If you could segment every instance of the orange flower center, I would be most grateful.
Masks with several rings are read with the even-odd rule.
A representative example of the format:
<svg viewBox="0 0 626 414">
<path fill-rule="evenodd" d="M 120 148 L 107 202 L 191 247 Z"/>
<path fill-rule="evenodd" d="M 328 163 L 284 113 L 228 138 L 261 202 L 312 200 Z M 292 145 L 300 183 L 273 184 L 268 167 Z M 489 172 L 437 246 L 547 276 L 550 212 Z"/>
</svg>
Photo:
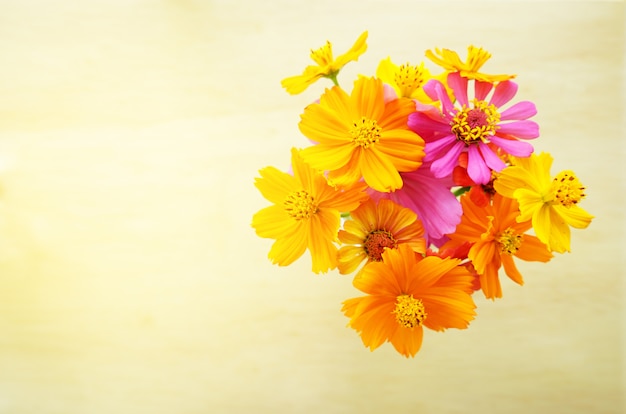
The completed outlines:
<svg viewBox="0 0 626 414">
<path fill-rule="evenodd" d="M 313 197 L 305 190 L 293 192 L 286 197 L 284 203 L 284 207 L 289 216 L 297 220 L 303 219 L 307 219 L 312 215 L 316 213 L 318 209 Z"/>
<path fill-rule="evenodd" d="M 584 192 L 585 188 L 571 170 L 566 170 L 561 172 L 553 179 L 552 188 L 556 202 L 566 207 L 570 207 L 577 204 L 585 196 Z"/>
<path fill-rule="evenodd" d="M 394 82 L 400 90 L 403 97 L 411 97 L 414 91 L 421 87 L 425 80 L 424 66 L 423 63 L 419 66 L 412 66 L 407 63 L 400 66 L 394 77 Z"/>
<path fill-rule="evenodd" d="M 480 141 L 488 142 L 488 138 L 494 134 L 497 128 L 497 125 L 500 120 L 500 116 L 495 106 L 484 101 L 473 99 L 474 108 L 470 108 L 464 107 L 458 111 L 451 122 L 451 130 L 456 135 L 457 139 L 468 144 L 474 143 Z"/>
<path fill-rule="evenodd" d="M 353 122 L 353 127 L 350 131 L 350 134 L 355 145 L 361 146 L 363 148 L 368 148 L 369 146 L 378 142 L 381 136 L 382 127 L 381 129 L 375 120 L 362 117 L 360 121 Z"/>
<path fill-rule="evenodd" d="M 427 315 L 423 304 L 421 300 L 415 298 L 411 295 L 402 294 L 398 296 L 397 295 L 395 308 L 392 313 L 394 313 L 397 321 L 401 326 L 408 328 L 412 328 L 417 326 L 421 326 Z"/>
<path fill-rule="evenodd" d="M 382 261 L 382 254 L 385 248 L 395 248 L 397 244 L 396 240 L 390 232 L 383 230 L 376 230 L 368 234 L 364 242 L 364 249 L 370 260 L 375 261 Z"/>
<path fill-rule="evenodd" d="M 515 254 L 521 245 L 522 243 L 522 235 L 516 234 L 514 230 L 509 227 L 503 232 L 499 234 L 496 238 L 501 253 L 505 253 L 511 255 Z"/>
</svg>

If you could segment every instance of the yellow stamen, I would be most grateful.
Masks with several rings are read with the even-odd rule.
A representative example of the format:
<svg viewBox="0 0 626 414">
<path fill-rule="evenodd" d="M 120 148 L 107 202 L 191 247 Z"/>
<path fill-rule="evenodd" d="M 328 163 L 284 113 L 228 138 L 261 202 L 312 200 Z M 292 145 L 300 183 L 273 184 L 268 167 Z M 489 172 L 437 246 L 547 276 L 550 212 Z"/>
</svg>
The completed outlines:
<svg viewBox="0 0 626 414">
<path fill-rule="evenodd" d="M 320 66 L 325 66 L 330 65 L 333 61 L 332 45 L 328 40 L 325 45 L 320 48 L 316 50 L 311 50 L 310 56 L 312 60 L 316 62 Z"/>
<path fill-rule="evenodd" d="M 473 102 L 473 108 L 469 108 L 464 105 L 462 109 L 458 111 L 451 122 L 452 132 L 456 135 L 457 139 L 468 144 L 474 143 L 480 140 L 484 142 L 488 142 L 488 138 L 494 134 L 497 128 L 497 125 L 500 120 L 500 116 L 495 105 L 474 99 Z"/>
<path fill-rule="evenodd" d="M 285 209 L 291 217 L 297 220 L 310 218 L 310 216 L 316 213 L 318 208 L 313 197 L 305 190 L 293 192 L 285 198 L 284 205 Z"/>
<path fill-rule="evenodd" d="M 415 90 L 422 86 L 425 80 L 425 71 L 423 63 L 419 66 L 412 66 L 407 63 L 400 66 L 398 72 L 397 71 L 394 78 L 395 84 L 399 87 L 402 97 L 411 97 L 411 96 Z"/>
<path fill-rule="evenodd" d="M 383 230 L 377 230 L 369 233 L 364 242 L 364 249 L 370 260 L 375 261 L 382 261 L 382 254 L 385 248 L 395 248 L 397 243 L 394 237 L 390 232 Z"/>
<path fill-rule="evenodd" d="M 353 124 L 353 128 L 349 131 L 355 144 L 364 148 L 368 148 L 369 146 L 378 142 L 381 136 L 382 128 L 378 127 L 377 121 L 362 117 L 360 121 L 355 121 Z"/>
<path fill-rule="evenodd" d="M 411 295 L 402 294 L 402 295 L 397 296 L 396 306 L 393 312 L 395 314 L 397 322 L 402 326 L 408 328 L 412 328 L 421 325 L 426 318 L 425 308 L 421 300 L 415 298 Z"/>
<path fill-rule="evenodd" d="M 566 207 L 570 207 L 577 204 L 585 196 L 584 192 L 585 188 L 580 181 L 571 170 L 566 170 L 561 172 L 553 179 L 552 188 L 554 195 L 554 202 L 562 205 Z"/>
<path fill-rule="evenodd" d="M 496 238 L 501 253 L 505 253 L 511 255 L 515 254 L 521 245 L 522 243 L 522 234 L 516 234 L 513 229 L 509 227 L 503 232 L 499 234 Z"/>
<path fill-rule="evenodd" d="M 483 49 L 472 46 L 468 47 L 468 53 L 466 67 L 465 69 L 472 72 L 478 72 L 478 71 L 486 61 L 490 59 L 491 55 L 490 53 Z"/>
</svg>

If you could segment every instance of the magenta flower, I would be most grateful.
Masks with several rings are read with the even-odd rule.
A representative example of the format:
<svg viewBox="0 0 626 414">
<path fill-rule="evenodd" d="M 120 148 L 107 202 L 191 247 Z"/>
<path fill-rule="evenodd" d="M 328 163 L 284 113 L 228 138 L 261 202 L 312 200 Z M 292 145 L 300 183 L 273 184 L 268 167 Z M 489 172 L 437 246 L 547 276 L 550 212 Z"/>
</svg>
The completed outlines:
<svg viewBox="0 0 626 414">
<path fill-rule="evenodd" d="M 377 201 L 383 198 L 389 199 L 400 205 L 408 208 L 416 213 L 424 228 L 427 244 L 432 243 L 436 245 L 442 244 L 446 239 L 445 234 L 454 233 L 456 226 L 461 222 L 462 208 L 457 198 L 450 190 L 454 183 L 450 177 L 442 178 L 433 177 L 430 167 L 430 163 L 425 163 L 418 170 L 411 172 L 400 172 L 404 187 L 393 192 L 388 193 L 369 191 L 371 198 Z"/>
<path fill-rule="evenodd" d="M 442 83 L 437 80 L 431 80 L 424 86 L 424 90 L 431 99 L 440 101 L 442 109 L 434 116 L 432 111 L 417 111 L 409 116 L 408 126 L 426 141 L 424 162 L 432 162 L 431 169 L 435 177 L 448 177 L 458 163 L 459 155 L 464 152 L 468 152 L 468 164 L 467 171 L 471 179 L 478 184 L 487 184 L 490 180 L 492 171 L 500 172 L 506 165 L 496 152 L 499 148 L 504 153 L 520 157 L 528 157 L 533 151 L 532 145 L 522 140 L 535 138 L 539 136 L 538 124 L 528 119 L 537 113 L 534 103 L 527 101 L 521 101 L 500 112 L 501 107 L 511 101 L 518 89 L 517 84 L 511 80 L 500 82 L 495 86 L 490 82 L 474 81 L 474 99 L 470 103 L 468 95 L 468 80 L 455 72 L 448 75 L 448 84 L 456 97 L 457 107 L 450 100 Z M 493 93 L 489 101 L 485 100 L 493 88 Z"/>
</svg>

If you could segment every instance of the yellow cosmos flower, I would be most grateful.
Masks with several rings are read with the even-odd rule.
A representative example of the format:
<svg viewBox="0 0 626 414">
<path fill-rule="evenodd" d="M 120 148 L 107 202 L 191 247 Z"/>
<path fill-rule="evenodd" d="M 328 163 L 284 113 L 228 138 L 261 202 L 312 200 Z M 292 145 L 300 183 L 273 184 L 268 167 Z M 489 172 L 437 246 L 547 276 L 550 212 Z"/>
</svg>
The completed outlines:
<svg viewBox="0 0 626 414">
<path fill-rule="evenodd" d="M 410 172 L 418 168 L 424 155 L 424 140 L 408 128 L 407 123 L 408 116 L 415 111 L 415 103 L 409 98 L 399 98 L 386 102 L 382 80 L 374 78 L 360 77 L 355 83 L 351 96 L 337 86 L 324 92 L 319 102 L 306 107 L 299 124 L 300 132 L 317 144 L 306 148 L 302 152 L 302 158 L 314 168 L 329 171 L 328 180 L 338 186 L 350 185 L 362 179 L 373 189 L 382 192 L 390 192 L 402 187 L 403 183 L 399 172 Z"/>
<path fill-rule="evenodd" d="M 461 203 L 463 210 L 463 216 L 454 233 L 448 235 L 449 240 L 440 249 L 457 248 L 470 241 L 471 245 L 468 253 L 468 257 L 479 275 L 480 285 L 486 298 L 493 299 L 502 297 L 502 291 L 498 273 L 502 265 L 509 278 L 520 285 L 524 284 L 523 279 L 513 260 L 513 256 L 523 260 L 546 262 L 551 259 L 552 255 L 545 245 L 536 237 L 525 233 L 532 227 L 530 221 L 518 222 L 519 210 L 518 204 L 514 199 L 506 198 L 496 193 L 493 197 L 493 203 L 481 206 L 474 203 L 469 195 L 461 196 Z"/>
<path fill-rule="evenodd" d="M 316 50 L 311 50 L 311 59 L 318 65 L 311 65 L 306 67 L 303 74 L 286 78 L 281 81 L 281 85 L 291 94 L 298 94 L 302 92 L 319 79 L 325 77 L 332 79 L 336 83 L 336 77 L 341 68 L 351 61 L 356 61 L 367 49 L 366 43 L 368 32 L 364 31 L 360 36 L 349 51 L 333 59 L 332 45 L 329 41 L 323 46 Z"/>
<path fill-rule="evenodd" d="M 463 77 L 491 83 L 508 80 L 513 78 L 517 75 L 508 75 L 504 74 L 496 75 L 492 75 L 479 72 L 484 63 L 491 57 L 490 53 L 483 49 L 470 45 L 468 48 L 468 53 L 466 62 L 462 62 L 457 53 L 448 49 L 441 49 L 436 48 L 434 53 L 430 50 L 426 51 L 426 57 L 449 72 L 458 72 Z"/>
<path fill-rule="evenodd" d="M 527 158 L 511 157 L 512 165 L 507 167 L 500 172 L 494 182 L 495 191 L 507 197 L 514 198 L 519 202 L 520 214 L 518 221 L 532 220 L 532 225 L 536 235 L 550 250 L 561 253 L 570 251 L 570 226 L 582 229 L 589 225 L 594 217 L 577 205 L 585 196 L 585 188 L 573 172 L 569 170 L 562 171 L 553 178 L 549 175 L 553 159 L 549 153 L 542 153 L 538 155 L 534 154 Z"/>
<path fill-rule="evenodd" d="M 340 224 L 340 212 L 355 210 L 360 203 L 367 199 L 367 195 L 363 192 L 364 186 L 358 185 L 348 189 L 338 190 L 328 184 L 324 176 L 303 162 L 296 149 L 292 149 L 292 161 L 293 175 L 282 172 L 273 167 L 266 167 L 260 171 L 261 178 L 255 179 L 255 185 L 266 199 L 275 204 L 259 211 L 253 216 L 252 225 L 260 237 L 275 239 L 268 256 L 275 264 L 283 266 L 289 265 L 301 256 L 308 247 L 312 258 L 312 270 L 316 273 L 325 272 L 336 267 L 337 248 L 335 244 Z"/>
<path fill-rule="evenodd" d="M 344 229 L 339 231 L 338 237 L 341 243 L 346 244 L 339 249 L 338 256 L 338 268 L 341 274 L 348 274 L 352 272 L 365 260 L 369 262 L 382 260 L 382 253 L 387 248 L 396 248 L 402 244 L 408 244 L 416 252 L 426 254 L 426 243 L 424 237 L 424 230 L 414 211 L 401 206 L 390 200 L 382 199 L 377 203 L 370 199 L 351 212 L 352 219 L 344 223 Z"/>
<path fill-rule="evenodd" d="M 380 78 L 384 83 L 389 85 L 394 89 L 398 96 L 413 99 L 425 104 L 432 104 L 434 101 L 423 91 L 423 86 L 429 79 L 439 79 L 447 87 L 444 76 L 439 76 L 433 77 L 428 69 L 421 63 L 418 65 L 403 64 L 399 66 L 391 61 L 390 57 L 381 61 L 376 71 L 376 77 Z M 448 75 L 444 71 L 444 75 Z"/>
<path fill-rule="evenodd" d="M 413 357 L 421 347 L 423 335 L 423 326 L 436 331 L 442 331 L 448 328 L 464 329 L 475 316 L 475 305 L 471 296 L 474 277 L 464 266 L 459 266 L 460 260 L 433 256 L 424 257 L 415 251 L 407 244 L 402 244 L 396 249 L 387 249 L 382 253 L 382 262 L 372 262 L 365 266 L 360 276 L 353 281 L 354 286 L 368 295 L 344 301 L 342 310 L 346 316 L 350 318 L 349 326 L 359 332 L 364 345 L 372 351 L 388 340 L 398 352 L 406 357 Z"/>
</svg>

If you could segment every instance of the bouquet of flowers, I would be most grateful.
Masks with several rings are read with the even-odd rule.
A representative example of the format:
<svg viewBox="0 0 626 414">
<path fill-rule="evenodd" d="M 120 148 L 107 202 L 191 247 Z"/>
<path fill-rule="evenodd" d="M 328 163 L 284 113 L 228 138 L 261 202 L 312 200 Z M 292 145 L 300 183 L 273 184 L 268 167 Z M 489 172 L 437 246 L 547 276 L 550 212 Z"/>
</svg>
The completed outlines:
<svg viewBox="0 0 626 414">
<path fill-rule="evenodd" d="M 389 341 L 401 355 L 412 357 L 420 350 L 424 327 L 437 331 L 466 328 L 476 315 L 473 295 L 477 292 L 492 300 L 503 297 L 499 276 L 503 273 L 519 285 L 524 283 L 514 259 L 547 262 L 557 253 L 570 252 L 570 228 L 587 228 L 593 217 L 578 205 L 585 196 L 585 187 L 572 170 L 551 174 L 552 156 L 548 153 L 535 154 L 529 141 L 539 136 L 539 125 L 530 119 L 537 113 L 533 102 L 514 100 L 518 87 L 513 75 L 484 73 L 479 70 L 492 55 L 481 48 L 469 46 L 465 62 L 452 49 L 427 50 L 425 56 L 442 70 L 433 75 L 423 63 L 397 65 L 388 58 L 381 61 L 374 76 L 359 75 L 349 92 L 337 83 L 340 70 L 365 52 L 368 33 L 364 31 L 349 51 L 334 59 L 331 42 L 310 53 L 315 65 L 307 66 L 302 74 L 284 79 L 281 85 L 291 94 L 300 93 L 322 77 L 334 83 L 317 100 L 304 108 L 298 128 L 309 141 L 305 148 L 291 150 L 291 168 L 287 173 L 271 166 L 261 169 L 254 185 L 271 204 L 254 215 L 251 223 L 259 237 L 275 239 L 268 256 L 273 263 L 286 267 L 309 250 L 314 274 L 335 269 L 342 275 L 353 275 L 352 283 L 364 296 L 344 300 L 342 310 L 364 344 L 372 350 Z"/>
</svg>

